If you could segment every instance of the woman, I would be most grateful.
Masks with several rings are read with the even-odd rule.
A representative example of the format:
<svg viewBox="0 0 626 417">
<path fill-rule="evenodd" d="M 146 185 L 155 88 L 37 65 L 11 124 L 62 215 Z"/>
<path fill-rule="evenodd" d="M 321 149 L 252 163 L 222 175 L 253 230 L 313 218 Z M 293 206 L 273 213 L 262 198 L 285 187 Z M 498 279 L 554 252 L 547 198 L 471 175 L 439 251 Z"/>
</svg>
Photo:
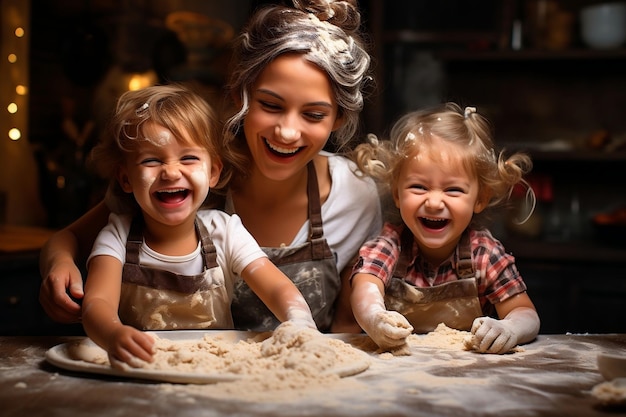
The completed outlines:
<svg viewBox="0 0 626 417">
<path fill-rule="evenodd" d="M 354 173 L 355 167 L 344 157 L 322 152 L 330 139 L 338 149 L 354 137 L 363 103 L 362 91 L 367 83 L 370 59 L 359 36 L 360 15 L 355 1 L 295 1 L 293 8 L 276 5 L 261 9 L 253 15 L 235 45 L 234 65 L 229 87 L 237 112 L 226 124 L 224 138 L 224 172 L 220 183 L 227 186 L 225 211 L 238 214 L 244 225 L 277 265 L 292 279 L 308 301 L 319 329 L 323 331 L 361 331 L 351 315 L 347 277 L 360 245 L 378 233 L 381 227 L 380 205 L 374 182 Z M 115 199 L 109 199 L 54 236 L 43 249 L 40 263 L 43 280 L 39 299 L 46 312 L 56 321 L 74 322 L 80 319 L 80 307 L 76 300 L 82 298 L 82 277 L 74 261 L 85 259 L 98 232 L 105 224 L 110 210 L 119 211 Z M 232 309 L 236 327 L 240 329 L 264 330 L 273 328 L 273 315 L 263 309 L 245 286 L 237 287 Z"/>
</svg>

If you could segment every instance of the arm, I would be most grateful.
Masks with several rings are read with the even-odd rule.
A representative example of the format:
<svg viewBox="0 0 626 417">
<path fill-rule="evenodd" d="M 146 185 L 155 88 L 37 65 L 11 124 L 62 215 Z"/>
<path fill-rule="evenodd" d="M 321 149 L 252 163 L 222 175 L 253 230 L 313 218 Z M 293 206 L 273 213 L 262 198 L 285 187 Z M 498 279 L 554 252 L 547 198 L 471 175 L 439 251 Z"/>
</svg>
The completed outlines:
<svg viewBox="0 0 626 417">
<path fill-rule="evenodd" d="M 116 361 L 124 362 L 135 367 L 137 358 L 148 362 L 152 361 L 152 350 L 154 342 L 151 336 L 132 327 L 122 324 L 118 315 L 118 311 L 121 288 L 122 263 L 114 257 L 101 255 L 90 259 L 89 272 L 85 287 L 85 295 L 82 308 L 83 314 L 82 320 L 85 331 L 92 340 L 108 352 L 112 365 L 116 365 Z"/>
<path fill-rule="evenodd" d="M 42 281 L 40 289 L 39 300 L 44 310 L 53 320 L 64 323 L 68 323 L 80 321 L 80 305 L 73 299 L 80 299 L 84 296 L 81 272 L 76 263 L 84 263 L 98 233 L 106 224 L 109 212 L 105 204 L 101 202 L 87 213 L 73 223 L 53 235 L 43 247 L 40 256 L 40 272 L 42 276 Z"/>
<path fill-rule="evenodd" d="M 395 311 L 387 311 L 384 302 L 384 286 L 382 281 L 376 276 L 364 273 L 357 273 L 352 279 L 352 288 L 351 302 L 355 318 L 359 324 L 381 349 L 389 349 L 401 347 L 406 344 L 406 338 L 412 333 L 413 328 L 402 314 Z"/>
<path fill-rule="evenodd" d="M 312 316 L 311 311 L 306 301 L 298 289 L 289 278 L 282 273 L 269 259 L 263 257 L 255 260 L 245 267 L 241 274 L 243 278 L 249 286 L 259 297 L 278 319 L 282 322 L 289 320 L 305 327 L 317 328 Z"/>
<path fill-rule="evenodd" d="M 539 331 L 540 321 L 535 308 L 527 293 L 523 292 L 495 305 L 499 317 L 503 317 L 500 321 L 489 317 L 478 317 L 473 323 L 471 331 L 474 335 L 474 346 L 477 351 L 485 353 L 494 353 L 501 354 L 509 352 L 512 348 L 519 344 L 527 343 L 535 339 Z"/>
<path fill-rule="evenodd" d="M 350 301 L 352 290 L 350 282 L 350 278 L 352 274 L 352 264 L 344 269 L 341 274 L 341 287 L 335 306 L 335 312 L 330 331 L 333 333 L 361 333 L 362 329 L 361 328 L 355 319 L 352 309 Z"/>
</svg>

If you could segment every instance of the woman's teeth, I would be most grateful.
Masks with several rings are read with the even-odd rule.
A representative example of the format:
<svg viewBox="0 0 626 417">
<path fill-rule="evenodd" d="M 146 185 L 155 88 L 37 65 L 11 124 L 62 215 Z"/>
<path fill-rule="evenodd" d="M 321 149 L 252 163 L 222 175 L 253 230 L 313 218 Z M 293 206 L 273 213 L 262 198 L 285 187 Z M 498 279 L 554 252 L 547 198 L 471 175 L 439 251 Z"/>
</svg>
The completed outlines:
<svg viewBox="0 0 626 417">
<path fill-rule="evenodd" d="M 266 143 L 269 148 L 273 151 L 280 154 L 288 155 L 292 155 L 299 151 L 301 147 L 289 148 L 285 148 L 277 146 L 273 144 L 272 144 L 266 140 Z"/>
</svg>

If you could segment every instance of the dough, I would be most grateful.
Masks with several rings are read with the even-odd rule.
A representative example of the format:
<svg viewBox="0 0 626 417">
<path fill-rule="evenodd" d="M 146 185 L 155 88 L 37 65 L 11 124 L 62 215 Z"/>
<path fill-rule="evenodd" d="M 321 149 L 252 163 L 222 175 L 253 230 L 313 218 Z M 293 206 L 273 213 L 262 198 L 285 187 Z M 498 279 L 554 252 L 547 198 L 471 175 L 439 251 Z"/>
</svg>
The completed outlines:
<svg viewBox="0 0 626 417">
<path fill-rule="evenodd" d="M 608 405 L 626 405 L 626 378 L 617 378 L 613 380 L 601 383 L 593 387 L 591 394 L 603 404 Z"/>
<path fill-rule="evenodd" d="M 241 377 L 256 376 L 268 376 L 272 373 L 290 371 L 306 377 L 330 374 L 347 376 L 364 371 L 369 365 L 369 355 L 338 339 L 325 335 L 313 329 L 298 327 L 289 322 L 284 322 L 272 333 L 261 333 L 258 337 L 234 342 L 225 337 L 208 333 L 201 339 L 193 340 L 172 340 L 152 335 L 155 339 L 155 350 L 153 363 L 138 361 L 142 370 L 205 374 L 230 374 Z M 104 365 L 110 365 L 107 353 L 88 339 L 73 345 L 68 349 L 68 356 L 74 359 Z M 126 365 L 125 370 L 133 371 Z"/>
</svg>

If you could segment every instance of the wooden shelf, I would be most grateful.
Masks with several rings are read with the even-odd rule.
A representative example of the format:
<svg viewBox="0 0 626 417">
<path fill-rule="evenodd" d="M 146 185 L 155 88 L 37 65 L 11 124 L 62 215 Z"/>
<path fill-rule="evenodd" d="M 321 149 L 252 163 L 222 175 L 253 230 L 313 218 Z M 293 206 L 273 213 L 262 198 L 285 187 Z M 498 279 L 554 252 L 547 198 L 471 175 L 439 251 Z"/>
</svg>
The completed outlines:
<svg viewBox="0 0 626 417">
<path fill-rule="evenodd" d="M 422 45 L 433 53 L 435 57 L 444 61 L 532 61 L 575 60 L 621 60 L 626 59 L 626 48 L 602 50 L 587 48 L 581 46 L 558 50 L 527 48 L 516 50 L 496 47 L 502 43 L 501 36 L 492 32 L 423 32 L 407 30 L 397 30 L 395 31 L 386 31 L 381 38 L 385 44 L 400 44 L 417 46 Z"/>
<path fill-rule="evenodd" d="M 443 49 L 433 51 L 433 55 L 438 58 L 445 61 L 560 61 L 590 60 L 599 61 L 605 61 L 626 60 L 626 49 L 604 50 L 596 50 L 584 48 L 580 48 L 561 50 L 525 49 L 517 50 L 474 50 L 464 49 L 442 48 Z"/>
<path fill-rule="evenodd" d="M 533 161 L 550 162 L 626 162 L 626 151 L 612 152 L 575 150 L 569 151 L 551 151 L 535 150 L 531 148 L 505 146 L 506 149 L 512 151 L 524 151 L 529 153 Z"/>
</svg>

